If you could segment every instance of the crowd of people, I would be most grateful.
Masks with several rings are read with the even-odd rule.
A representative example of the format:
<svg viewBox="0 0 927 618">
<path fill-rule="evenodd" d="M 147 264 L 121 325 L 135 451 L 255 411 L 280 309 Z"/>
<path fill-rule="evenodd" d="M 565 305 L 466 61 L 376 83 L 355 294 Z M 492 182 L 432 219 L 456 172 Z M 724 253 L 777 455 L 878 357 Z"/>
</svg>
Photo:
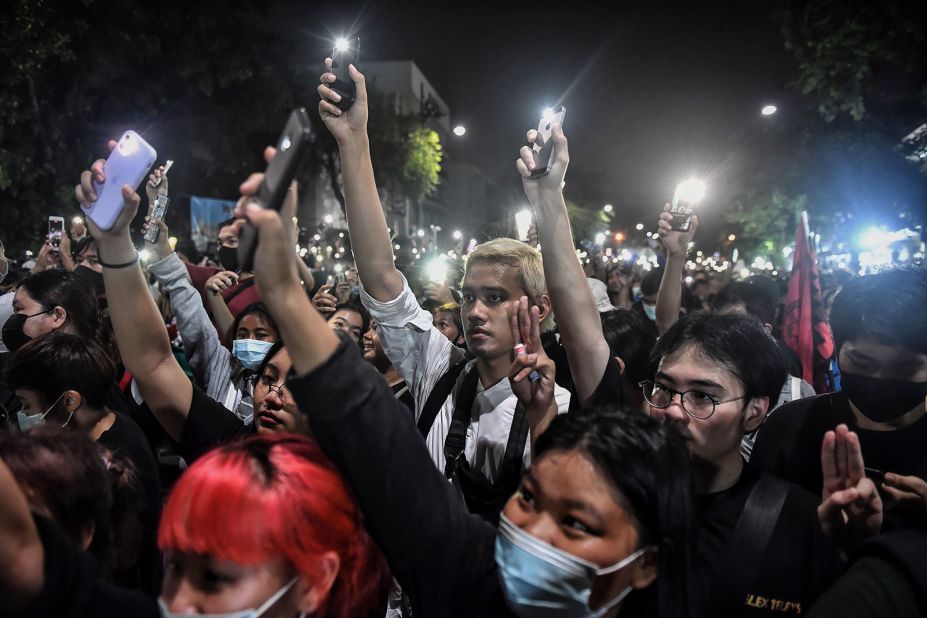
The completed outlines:
<svg viewBox="0 0 927 618">
<path fill-rule="evenodd" d="M 39 252 L 30 273 L 0 255 L 3 328 L 0 455 L 0 616 L 404 616 L 816 616 L 901 617 L 927 615 L 927 417 L 927 322 L 918 316 L 927 302 L 927 271 L 908 267 L 850 279 L 828 300 L 841 390 L 817 394 L 780 334 L 782 291 L 762 276 L 731 283 L 701 275 L 685 284 L 686 253 L 698 227 L 675 231 L 668 212 L 657 221 L 666 263 L 636 283 L 618 267 L 592 277 L 579 260 L 562 192 L 571 154 L 562 126 L 553 126 L 550 173 L 534 176 L 537 132 L 530 130 L 514 164 L 534 213 L 537 243 L 497 237 L 468 254 L 454 297 L 424 304 L 396 264 L 371 160 L 364 76 L 351 66 L 357 101 L 343 110 L 329 71 L 319 79 L 319 114 L 338 145 L 354 269 L 324 284 L 294 251 L 295 182 L 280 212 L 263 208 L 256 197 L 262 174 L 243 181 L 234 218 L 218 226 L 216 268 L 193 264 L 171 245 L 166 225 L 147 216 L 142 231 L 159 230 L 143 265 L 129 229 L 142 201 L 134 187 L 122 186 L 123 210 L 110 230 L 88 218 Z M 102 158 L 81 173 L 74 193 L 81 206 L 92 204 L 107 180 Z M 259 238 L 252 271 L 242 269 L 237 250 L 244 225 L 254 226 Z M 162 167 L 144 185 L 149 205 L 171 190 Z"/>
</svg>

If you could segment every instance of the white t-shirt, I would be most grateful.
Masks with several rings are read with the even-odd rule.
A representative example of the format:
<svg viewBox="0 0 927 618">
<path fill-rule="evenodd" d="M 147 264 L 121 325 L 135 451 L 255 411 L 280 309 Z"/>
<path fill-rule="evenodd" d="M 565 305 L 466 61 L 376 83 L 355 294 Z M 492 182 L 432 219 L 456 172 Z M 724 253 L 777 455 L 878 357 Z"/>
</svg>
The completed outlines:
<svg viewBox="0 0 927 618">
<path fill-rule="evenodd" d="M 409 385 L 415 400 L 415 417 L 417 421 L 434 386 L 450 367 L 462 361 L 466 353 L 450 342 L 433 324 L 432 314 L 420 307 L 403 276 L 403 291 L 394 299 L 385 303 L 372 299 L 361 286 L 360 300 L 378 323 L 377 331 L 382 346 L 391 363 Z M 464 454 L 472 469 L 478 469 L 491 483 L 498 480 L 515 410 L 518 403 L 507 378 L 486 389 L 478 382 Z M 458 377 L 453 389 L 438 413 L 425 441 L 429 452 L 437 468 L 443 471 L 445 466 L 444 443 L 452 421 L 456 397 L 467 371 L 471 370 L 475 360 L 471 360 Z M 569 406 L 570 392 L 556 385 L 555 396 L 559 413 L 567 413 Z M 525 447 L 524 462 L 526 466 L 530 463 L 530 442 Z"/>
</svg>

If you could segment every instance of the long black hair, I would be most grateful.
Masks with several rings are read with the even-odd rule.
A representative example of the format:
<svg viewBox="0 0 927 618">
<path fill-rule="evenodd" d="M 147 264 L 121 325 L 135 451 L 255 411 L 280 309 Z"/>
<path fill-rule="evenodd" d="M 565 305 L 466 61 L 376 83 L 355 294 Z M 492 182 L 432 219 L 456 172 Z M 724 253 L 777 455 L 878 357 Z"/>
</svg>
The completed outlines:
<svg viewBox="0 0 927 618">
<path fill-rule="evenodd" d="M 277 334 L 279 340 L 279 329 L 276 322 L 265 305 L 259 302 L 256 302 L 249 305 L 239 312 L 226 335 L 226 341 L 227 347 L 231 349 L 232 343 L 235 339 L 238 328 L 242 320 L 247 316 L 253 314 L 259 315 Z"/>
<path fill-rule="evenodd" d="M 669 426 L 639 412 L 626 413 L 601 408 L 580 414 L 559 415 L 538 439 L 536 445 L 536 460 L 551 451 L 580 451 L 595 463 L 622 499 L 621 505 L 632 516 L 638 527 L 641 547 L 652 545 L 658 549 L 659 574 L 654 585 L 633 592 L 625 601 L 622 615 L 640 616 L 685 617 L 689 615 L 692 599 L 687 578 L 690 568 L 690 549 L 693 531 L 693 513 L 687 449 L 678 434 Z"/>
</svg>

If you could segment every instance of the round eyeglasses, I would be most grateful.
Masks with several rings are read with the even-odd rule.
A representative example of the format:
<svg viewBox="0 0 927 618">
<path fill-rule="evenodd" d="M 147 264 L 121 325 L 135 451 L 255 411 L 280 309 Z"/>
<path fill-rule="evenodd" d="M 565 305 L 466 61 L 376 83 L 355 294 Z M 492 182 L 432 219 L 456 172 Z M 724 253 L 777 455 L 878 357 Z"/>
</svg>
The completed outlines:
<svg viewBox="0 0 927 618">
<path fill-rule="evenodd" d="M 680 403 L 687 415 L 698 420 L 706 420 L 713 415 L 718 405 L 744 399 L 745 395 L 732 399 L 721 401 L 709 394 L 699 390 L 677 391 L 661 383 L 650 380 L 644 380 L 637 385 L 642 388 L 644 398 L 648 404 L 659 409 L 665 409 L 671 405 L 676 395 L 680 395 Z"/>
</svg>

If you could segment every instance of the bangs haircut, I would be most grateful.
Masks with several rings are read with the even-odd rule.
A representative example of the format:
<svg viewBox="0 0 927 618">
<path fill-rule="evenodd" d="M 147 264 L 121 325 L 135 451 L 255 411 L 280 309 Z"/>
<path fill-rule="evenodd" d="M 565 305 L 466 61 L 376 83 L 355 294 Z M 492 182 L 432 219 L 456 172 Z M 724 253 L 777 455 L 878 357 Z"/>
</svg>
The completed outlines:
<svg viewBox="0 0 927 618">
<path fill-rule="evenodd" d="M 307 437 L 292 435 L 256 436 L 219 447 L 198 460 L 180 477 L 165 506 L 159 530 L 160 549 L 211 555 L 219 559 L 246 565 L 281 559 L 300 576 L 311 583 L 321 576 L 318 558 L 327 551 L 337 552 L 341 564 L 335 583 L 317 613 L 321 615 L 343 617 L 363 615 L 384 597 L 390 580 L 385 562 L 364 528 L 360 510 L 340 476 L 315 443 Z"/>
<path fill-rule="evenodd" d="M 516 277 L 521 288 L 532 304 L 538 304 L 540 298 L 547 290 L 544 274 L 541 253 L 536 249 L 523 242 L 509 238 L 497 238 L 478 245 L 467 257 L 464 277 L 474 263 L 503 264 L 516 268 Z M 556 325 L 552 310 L 540 324 L 541 332 L 547 332 L 553 330 Z"/>
<path fill-rule="evenodd" d="M 920 354 L 927 354 L 927 322 L 921 316 L 927 301 L 927 269 L 910 267 L 883 271 L 879 273 L 855 278 L 846 283 L 835 296 L 830 312 L 829 321 L 838 352 L 845 342 L 871 338 L 886 345 L 907 349 Z"/>
</svg>

